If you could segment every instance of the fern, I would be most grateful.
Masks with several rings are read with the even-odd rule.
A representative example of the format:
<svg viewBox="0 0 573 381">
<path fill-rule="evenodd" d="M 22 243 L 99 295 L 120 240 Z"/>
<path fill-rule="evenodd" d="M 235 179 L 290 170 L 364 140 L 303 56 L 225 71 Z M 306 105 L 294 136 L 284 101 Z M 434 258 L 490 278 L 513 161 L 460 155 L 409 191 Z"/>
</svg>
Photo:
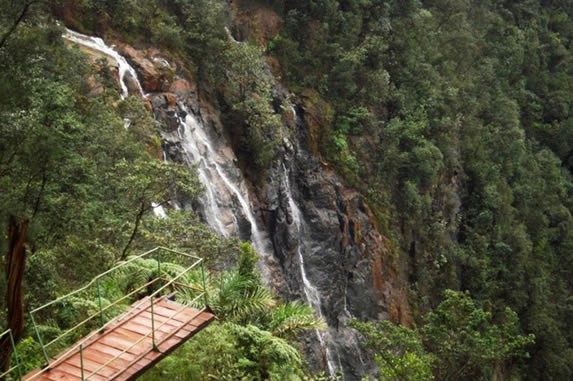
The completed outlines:
<svg viewBox="0 0 573 381">
<path fill-rule="evenodd" d="M 263 286 L 259 283 L 252 280 L 252 278 L 242 275 L 237 271 L 223 273 L 217 285 L 217 291 L 212 301 L 212 308 L 220 318 L 227 319 L 233 321 L 244 321 L 256 314 L 264 312 L 274 306 L 275 302 L 270 292 Z"/>
<path fill-rule="evenodd" d="M 270 312 L 270 321 L 267 328 L 276 336 L 287 339 L 294 339 L 296 335 L 302 331 L 310 329 L 323 329 L 327 326 L 323 319 L 317 317 L 312 307 L 297 301 L 279 305 Z"/>
</svg>

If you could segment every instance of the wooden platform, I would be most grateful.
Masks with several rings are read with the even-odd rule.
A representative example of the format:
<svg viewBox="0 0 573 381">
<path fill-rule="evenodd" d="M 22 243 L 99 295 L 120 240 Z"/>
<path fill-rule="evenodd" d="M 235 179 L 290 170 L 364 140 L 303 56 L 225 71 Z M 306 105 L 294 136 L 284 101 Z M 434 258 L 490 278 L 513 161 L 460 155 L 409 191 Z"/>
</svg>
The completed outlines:
<svg viewBox="0 0 573 381">
<path fill-rule="evenodd" d="M 84 379 L 97 381 L 114 380 L 120 381 L 133 380 L 209 324 L 215 318 L 212 313 L 191 308 L 170 300 L 164 297 L 154 299 L 153 306 L 156 350 L 153 350 L 151 334 L 152 329 L 151 304 L 149 298 L 138 301 L 125 313 L 112 321 L 104 332 L 96 334 L 83 344 L 83 367 Z M 49 371 L 35 370 L 22 378 L 29 381 L 36 380 L 46 381 L 67 380 L 82 380 L 82 371 L 79 350 L 75 349 L 71 354 L 56 356 Z"/>
</svg>

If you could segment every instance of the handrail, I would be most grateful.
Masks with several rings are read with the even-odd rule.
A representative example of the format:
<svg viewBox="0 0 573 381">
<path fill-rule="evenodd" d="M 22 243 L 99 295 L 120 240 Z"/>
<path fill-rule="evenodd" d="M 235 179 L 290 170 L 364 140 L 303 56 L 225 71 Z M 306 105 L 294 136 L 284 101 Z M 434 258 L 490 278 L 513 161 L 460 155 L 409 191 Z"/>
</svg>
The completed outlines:
<svg viewBox="0 0 573 381">
<path fill-rule="evenodd" d="M 204 260 L 199 257 L 163 247 L 157 247 L 121 263 L 94 278 L 87 284 L 81 288 L 73 291 L 29 312 L 33 319 L 33 314 L 62 301 L 87 289 L 100 279 L 117 269 L 161 250 L 195 259 L 193 263 L 171 279 L 166 279 L 161 276 L 160 261 L 158 259 L 158 272 L 157 277 L 111 303 L 104 308 L 102 308 L 100 303 L 98 312 L 91 315 L 45 345 L 40 342 L 46 361 L 46 365 L 42 367 L 41 371 L 29 378 L 30 381 L 61 362 L 73 354 L 79 349 L 81 358 L 83 348 L 87 342 L 110 325 L 117 322 L 113 320 L 101 325 L 99 330 L 93 332 L 60 355 L 57 358 L 49 359 L 45 349 L 97 316 L 103 317 L 104 312 L 145 288 L 155 283 L 160 280 L 165 280 L 166 283 L 138 303 L 134 304 L 138 308 L 144 304 L 146 300 L 150 299 L 153 307 L 153 298 L 157 296 L 162 292 L 173 285 L 184 286 L 190 289 L 202 292 L 191 301 L 196 302 L 199 298 L 204 297 L 206 304 L 207 296 L 205 287 L 204 266 Z M 179 279 L 201 264 L 202 289 L 178 282 Z M 150 335 L 155 334 L 156 329 L 152 328 L 152 331 L 125 351 L 128 350 Z M 157 328 L 161 328 L 164 324 L 173 319 L 179 312 L 178 312 Z M 106 364 L 116 359 L 123 353 L 109 360 Z M 84 380 L 96 373 L 101 369 L 97 369 L 96 371 L 89 375 Z M 41 338 L 35 327 L 38 338 L 41 342 Z M 98 285 L 98 297 L 100 297 L 99 292 L 99 282 Z M 154 345 L 156 343 L 153 336 Z"/>
<path fill-rule="evenodd" d="M 102 312 L 116 305 L 120 302 L 124 300 L 161 279 L 162 278 L 156 278 L 146 283 L 140 287 L 125 295 L 119 299 L 112 303 L 107 306 L 101 310 Z M 59 336 L 44 345 L 44 347 L 48 347 L 56 342 L 63 337 L 70 333 L 87 322 L 100 314 L 99 310 L 97 313 L 91 315 L 87 318 L 82 321 L 75 326 L 67 330 Z M 100 330 L 108 324 L 106 322 L 100 329 Z"/>
<path fill-rule="evenodd" d="M 111 363 L 116 360 L 143 341 L 148 338 L 156 331 L 174 319 L 178 315 L 186 309 L 186 305 L 182 308 L 176 310 L 174 314 L 170 315 L 167 320 L 162 323 L 157 327 L 138 340 L 129 347 L 125 349 L 119 354 L 110 359 L 103 364 L 95 370 L 90 373 L 84 380 L 87 380 L 101 370 Z M 111 376 L 111 380 L 121 374 L 128 368 L 123 368 L 122 370 L 118 371 Z M 200 294 L 194 298 L 191 303 L 197 300 L 204 295 Z M 134 362 L 135 362 L 148 353 L 143 353 L 138 356 Z M 155 343 L 152 343 L 152 346 L 155 346 Z M 159 343 L 162 344 L 163 342 Z"/>
<path fill-rule="evenodd" d="M 128 261 L 123 261 L 117 265 L 100 274 L 95 277 L 88 283 L 83 287 L 79 289 L 73 291 L 50 302 L 49 302 L 30 311 L 31 313 L 35 313 L 59 302 L 69 297 L 77 294 L 87 289 L 94 284 L 96 280 L 100 279 L 117 269 L 137 260 L 154 253 L 160 250 L 164 250 L 172 253 L 181 255 L 198 260 L 203 260 L 202 258 L 192 255 L 174 250 L 159 246 L 144 253 L 137 256 L 131 257 Z"/>
<path fill-rule="evenodd" d="M 202 262 L 202 258 L 174 250 L 162 247 L 157 247 L 121 263 L 115 266 L 94 278 L 84 286 L 52 301 L 31 311 L 30 314 L 39 342 L 40 342 L 46 363 L 51 362 L 45 349 L 77 329 L 94 318 L 99 315 L 101 320 L 100 324 L 102 329 L 106 326 L 103 323 L 103 312 L 118 304 L 121 301 L 132 295 L 146 286 L 146 284 L 112 303 L 104 308 L 101 305 L 101 297 L 99 293 L 99 280 L 116 270 L 127 265 L 161 250 L 195 259 L 194 265 Z M 36 327 L 34 319 L 34 314 L 46 308 L 61 302 L 87 289 L 95 283 L 98 287 L 98 291 L 99 309 L 98 313 L 92 315 L 82 321 L 55 338 L 47 344 L 43 344 L 39 333 Z M 161 278 L 160 267 L 160 262 L 158 259 L 158 279 Z"/>
<path fill-rule="evenodd" d="M 82 343 L 83 344 L 97 334 L 97 331 L 91 335 L 83 340 L 79 343 L 67 350 L 65 354 L 60 356 L 51 363 L 48 367 L 52 367 L 58 363 L 69 354 L 79 347 Z M 198 261 L 192 265 L 185 270 L 175 278 L 173 280 L 177 279 L 193 268 L 202 261 Z M 160 288 L 147 297 L 152 298 L 155 296 L 165 288 L 171 284 L 169 283 Z M 110 321 L 110 322 L 106 323 L 106 326 L 114 322 Z"/>
<path fill-rule="evenodd" d="M 4 337 L 8 333 L 13 352 L 15 359 L 16 365 L 13 366 L 1 373 L 0 374 L 0 379 L 2 379 L 13 371 L 17 369 L 18 379 L 19 380 L 23 379 L 22 378 L 19 359 L 17 352 L 14 338 L 12 333 L 12 329 L 7 329 L 7 330 L 1 333 L 0 334 L 0 338 Z"/>
</svg>

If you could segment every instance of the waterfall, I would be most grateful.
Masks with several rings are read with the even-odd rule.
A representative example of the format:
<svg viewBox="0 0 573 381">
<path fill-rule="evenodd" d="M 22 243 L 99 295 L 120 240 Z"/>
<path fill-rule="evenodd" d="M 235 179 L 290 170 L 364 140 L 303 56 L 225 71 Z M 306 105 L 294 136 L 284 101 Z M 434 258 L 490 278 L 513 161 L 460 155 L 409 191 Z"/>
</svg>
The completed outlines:
<svg viewBox="0 0 573 381">
<path fill-rule="evenodd" d="M 178 113 L 178 128 L 174 131 L 161 133 L 163 141 L 179 142 L 183 152 L 183 160 L 197 169 L 198 178 L 205 187 L 205 191 L 199 200 L 200 208 L 205 221 L 221 237 L 240 236 L 243 232 L 243 239 L 250 239 L 255 249 L 262 258 L 260 269 L 264 280 L 270 285 L 270 274 L 273 257 L 266 232 L 260 229 L 249 196 L 249 192 L 240 170 L 235 164 L 236 160 L 233 152 L 228 146 L 213 138 L 202 121 L 183 105 L 177 104 L 182 112 Z M 292 220 L 290 226 L 297 238 L 296 259 L 298 263 L 304 297 L 320 317 L 324 318 L 320 292 L 307 275 L 304 258 L 309 255 L 305 250 L 305 237 L 309 235 L 312 229 L 307 223 L 294 199 L 290 182 L 290 169 L 283 164 L 279 174 L 281 183 L 284 188 Z M 117 64 L 123 100 L 129 95 L 128 76 L 132 77 L 137 85 L 138 95 L 145 96 L 135 70 L 121 55 L 100 38 L 87 36 L 67 29 L 63 37 L 68 40 L 109 57 Z M 341 367 L 339 354 L 333 343 L 337 332 L 327 330 L 323 332 L 315 330 L 319 345 L 323 349 L 329 375 L 334 375 Z M 168 218 L 167 213 L 161 205 L 155 202 L 151 206 L 155 216 L 159 218 Z M 240 227 L 248 225 L 250 231 L 248 237 Z M 163 160 L 168 160 L 168 153 L 163 151 Z M 128 129 L 130 122 L 127 118 L 123 124 Z M 293 117 L 297 120 L 296 110 L 292 107 Z M 296 152 L 301 152 L 297 140 Z M 174 203 L 175 209 L 180 206 Z"/>
<path fill-rule="evenodd" d="M 155 216 L 159 218 L 166 218 L 168 217 L 167 214 L 164 209 L 161 205 L 155 202 L 152 202 L 152 209 Z"/>
<path fill-rule="evenodd" d="M 190 111 L 182 107 L 186 114 L 184 118 L 180 120 L 177 140 L 181 141 L 189 163 L 197 165 L 199 178 L 206 190 L 200 201 L 206 221 L 213 230 L 225 238 L 239 232 L 239 217 L 244 215 L 250 226 L 250 238 L 256 251 L 265 258 L 269 258 L 267 238 L 259 228 L 248 195 L 248 191 L 241 177 L 240 172 L 233 162 L 233 158 L 214 148 L 214 143 L 205 131 L 203 126 Z M 63 38 L 92 50 L 99 52 L 112 59 L 117 64 L 122 92 L 121 96 L 124 100 L 129 94 L 127 83 L 127 76 L 131 76 L 137 83 L 138 95 L 145 96 L 134 68 L 115 50 L 106 44 L 101 38 L 84 35 L 66 28 Z M 163 218 L 167 216 L 164 209 L 155 202 L 152 206 L 153 213 L 158 217 Z M 263 266 L 263 277 L 268 280 L 267 274 L 268 270 Z M 124 126 L 128 129 L 130 121 L 124 119 Z M 230 177 L 229 172 L 235 172 L 234 178 Z"/>
<path fill-rule="evenodd" d="M 310 230 L 298 205 L 294 200 L 290 178 L 292 171 L 292 165 L 288 169 L 283 161 L 280 181 L 287 199 L 289 212 L 292 219 L 291 225 L 294 229 L 294 233 L 297 239 L 297 245 L 296 252 L 302 284 L 302 290 L 307 301 L 313 308 L 319 317 L 324 318 L 322 310 L 322 298 L 318 289 L 308 278 L 304 258 L 308 254 L 305 249 L 309 236 Z M 339 369 L 342 369 L 337 349 L 335 348 L 338 361 L 336 361 L 331 347 L 332 339 L 330 332 L 328 330 L 324 332 L 317 330 L 315 332 L 319 343 L 324 352 L 327 365 L 328 373 L 333 377 Z M 299 123 L 297 111 L 292 104 L 290 107 L 296 127 Z M 294 157 L 302 152 L 298 138 L 295 138 Z"/>
<path fill-rule="evenodd" d="M 321 303 L 321 297 L 318 290 L 309 280 L 307 276 L 304 261 L 304 254 L 303 256 L 304 244 L 303 239 L 305 232 L 306 225 L 303 219 L 299 208 L 293 199 L 288 171 L 283 163 L 282 180 L 288 201 L 288 204 L 292 218 L 292 224 L 294 225 L 297 238 L 297 255 L 299 262 L 299 268 L 301 277 L 303 284 L 303 291 L 308 303 L 312 306 L 320 318 L 323 318 Z M 334 360 L 332 353 L 327 342 L 330 340 L 329 333 L 316 330 L 315 332 L 319 341 L 320 345 L 324 350 L 329 374 L 333 377 L 337 370 L 337 365 Z"/>
<path fill-rule="evenodd" d="M 65 39 L 101 53 L 108 57 L 112 58 L 116 63 L 118 68 L 120 83 L 122 91 L 121 98 L 124 99 L 129 95 L 128 87 L 126 81 L 126 76 L 129 75 L 136 81 L 139 95 L 143 97 L 144 93 L 141 85 L 139 81 L 135 70 L 127 61 L 127 60 L 111 47 L 105 44 L 105 43 L 101 38 L 84 35 L 66 28 L 66 31 L 63 36 Z"/>
<path fill-rule="evenodd" d="M 250 226 L 250 239 L 255 249 L 265 260 L 269 258 L 267 238 L 260 229 L 253 211 L 246 186 L 239 170 L 234 163 L 235 159 L 231 151 L 226 147 L 217 149 L 213 140 L 205 130 L 205 126 L 185 106 L 181 107 L 187 116 L 180 120 L 177 140 L 181 141 L 186 157 L 187 162 L 196 166 L 199 179 L 205 187 L 205 191 L 200 201 L 204 216 L 209 226 L 224 238 L 239 233 L 239 217 L 244 216 Z M 268 282 L 268 269 L 262 265 L 263 277 Z"/>
<path fill-rule="evenodd" d="M 122 91 L 121 98 L 124 99 L 129 96 L 129 91 L 126 80 L 126 76 L 130 75 L 136 83 L 139 95 L 143 97 L 144 93 L 142 87 L 135 70 L 127 61 L 127 60 L 111 47 L 105 44 L 105 43 L 101 38 L 84 35 L 66 28 L 66 31 L 63 35 L 64 38 L 72 42 L 101 53 L 113 59 L 117 65 L 119 76 L 119 80 Z M 160 205 L 152 201 L 152 210 L 155 216 L 159 218 L 168 218 L 167 214 L 164 208 Z M 131 120 L 128 118 L 124 118 L 124 128 L 128 129 L 131 124 Z"/>
</svg>

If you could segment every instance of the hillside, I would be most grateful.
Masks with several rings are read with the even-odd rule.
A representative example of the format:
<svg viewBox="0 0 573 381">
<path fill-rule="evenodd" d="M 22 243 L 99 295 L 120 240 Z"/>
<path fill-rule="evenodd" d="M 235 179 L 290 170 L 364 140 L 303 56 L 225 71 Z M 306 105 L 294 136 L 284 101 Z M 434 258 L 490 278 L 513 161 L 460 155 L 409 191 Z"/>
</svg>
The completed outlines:
<svg viewBox="0 0 573 381">
<path fill-rule="evenodd" d="M 206 258 L 214 313 L 221 319 L 143 377 L 147 379 L 359 380 L 365 377 L 384 380 L 568 380 L 573 378 L 573 217 L 572 30 L 573 5 L 565 2 L 435 0 L 429 1 L 319 0 L 73 1 L 26 1 L 18 3 L 0 0 L 0 218 L 7 275 L 15 259 L 26 264 L 23 285 L 8 275 L 0 289 L 8 295 L 1 311 L 7 329 L 20 324 L 18 340 L 27 370 L 40 365 L 38 341 L 22 308 L 42 305 L 131 256 L 161 245 Z M 64 330 L 94 302 L 90 296 L 46 317 L 42 332 L 48 336 Z M 127 292 L 119 279 L 108 292 Z M 7 344 L 0 342 L 2 361 L 10 356 Z M 23 306 L 13 299 L 22 290 Z"/>
</svg>

